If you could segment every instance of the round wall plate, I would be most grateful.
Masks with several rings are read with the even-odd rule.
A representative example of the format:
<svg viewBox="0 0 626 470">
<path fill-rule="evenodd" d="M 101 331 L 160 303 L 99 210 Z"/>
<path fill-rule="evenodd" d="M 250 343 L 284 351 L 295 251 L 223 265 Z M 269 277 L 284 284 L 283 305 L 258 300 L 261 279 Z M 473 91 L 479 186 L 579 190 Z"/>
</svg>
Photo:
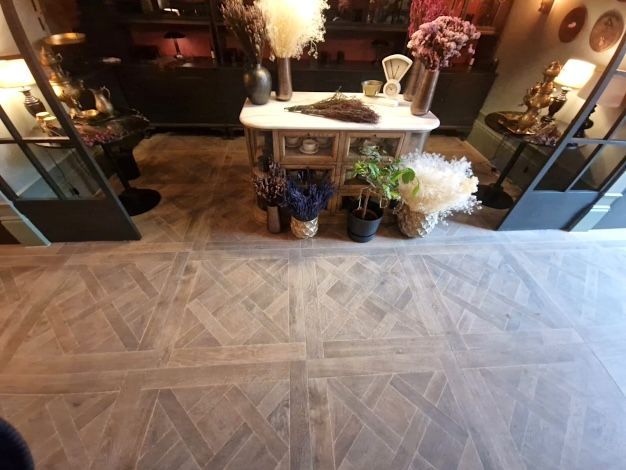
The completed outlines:
<svg viewBox="0 0 626 470">
<path fill-rule="evenodd" d="M 620 12 L 616 10 L 612 10 L 603 14 L 594 25 L 590 34 L 589 42 L 592 49 L 597 52 L 602 52 L 614 46 L 619 40 L 624 30 L 624 20 Z"/>
<path fill-rule="evenodd" d="M 587 9 L 584 5 L 573 9 L 564 17 L 559 29 L 559 38 L 561 42 L 567 43 L 573 41 L 578 35 L 585 25 L 587 17 Z"/>
</svg>

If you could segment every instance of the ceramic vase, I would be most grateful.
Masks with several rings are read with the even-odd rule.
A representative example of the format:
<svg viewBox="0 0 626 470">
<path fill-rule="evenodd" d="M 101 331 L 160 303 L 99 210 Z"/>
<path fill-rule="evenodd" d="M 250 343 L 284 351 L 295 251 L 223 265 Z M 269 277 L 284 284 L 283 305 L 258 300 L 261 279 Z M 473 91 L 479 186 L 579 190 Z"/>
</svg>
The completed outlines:
<svg viewBox="0 0 626 470">
<path fill-rule="evenodd" d="M 281 232 L 281 224 L 279 206 L 267 206 L 267 228 L 270 233 L 276 234 Z"/>
<path fill-rule="evenodd" d="M 276 58 L 277 73 L 278 79 L 278 85 L 276 95 L 276 99 L 280 101 L 289 101 L 291 98 L 293 93 L 291 71 L 291 67 L 290 58 Z"/>
<path fill-rule="evenodd" d="M 423 69 L 419 76 L 411 104 L 411 113 L 416 116 L 422 116 L 428 113 L 430 109 L 434 95 L 439 75 L 439 70 Z"/>
<path fill-rule="evenodd" d="M 404 100 L 411 102 L 415 94 L 420 73 L 423 69 L 422 62 L 415 60 L 409 71 L 403 95 Z"/>
<path fill-rule="evenodd" d="M 291 230 L 293 234 L 296 238 L 302 239 L 306 239 L 314 237 L 317 234 L 319 226 L 318 221 L 318 217 L 312 220 L 308 221 L 301 221 L 292 216 L 290 224 Z"/>
<path fill-rule="evenodd" d="M 267 103 L 271 93 L 272 82 L 270 72 L 260 64 L 256 64 L 251 68 L 246 70 L 243 76 L 244 86 L 247 96 L 254 105 L 263 105 Z"/>
<path fill-rule="evenodd" d="M 424 237 L 430 233 L 436 225 L 439 219 L 439 213 L 424 214 L 423 212 L 411 211 L 408 206 L 404 205 L 397 213 L 397 220 L 400 231 L 406 236 L 410 238 Z"/>
</svg>

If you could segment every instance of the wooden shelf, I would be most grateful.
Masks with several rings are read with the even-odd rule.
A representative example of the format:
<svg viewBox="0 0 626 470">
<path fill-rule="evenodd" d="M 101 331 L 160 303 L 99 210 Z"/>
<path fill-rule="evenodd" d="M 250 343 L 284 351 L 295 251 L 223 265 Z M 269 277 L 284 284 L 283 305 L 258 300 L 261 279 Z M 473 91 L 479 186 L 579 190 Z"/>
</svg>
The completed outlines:
<svg viewBox="0 0 626 470">
<path fill-rule="evenodd" d="M 396 24 L 374 23 L 347 22 L 341 21 L 339 22 L 326 22 L 326 28 L 328 32 L 338 31 L 355 32 L 387 33 L 402 33 L 407 34 L 408 28 L 408 24 Z"/>
<path fill-rule="evenodd" d="M 156 15 L 141 14 L 137 15 L 128 15 L 120 16 L 120 22 L 125 24 L 138 25 L 174 25 L 197 26 L 211 26 L 212 24 L 211 18 L 207 16 L 194 16 Z"/>
</svg>

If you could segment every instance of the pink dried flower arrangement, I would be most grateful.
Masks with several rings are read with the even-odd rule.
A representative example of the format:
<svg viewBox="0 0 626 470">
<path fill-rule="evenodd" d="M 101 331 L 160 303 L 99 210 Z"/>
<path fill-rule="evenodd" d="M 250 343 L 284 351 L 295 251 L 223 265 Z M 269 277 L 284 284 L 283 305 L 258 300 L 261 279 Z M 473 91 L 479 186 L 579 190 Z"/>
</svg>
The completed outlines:
<svg viewBox="0 0 626 470">
<path fill-rule="evenodd" d="M 422 62 L 428 70 L 437 70 L 448 67 L 452 58 L 460 56 L 462 50 L 470 41 L 477 40 L 480 36 L 474 25 L 457 17 L 441 16 L 433 21 L 422 24 L 412 36 L 407 46 L 411 51 L 414 57 Z M 470 53 L 475 52 L 470 48 Z"/>
<path fill-rule="evenodd" d="M 417 30 L 421 24 L 432 21 L 441 16 L 445 16 L 449 14 L 449 8 L 446 0 L 412 0 L 410 8 L 409 36 L 412 36 Z"/>
</svg>

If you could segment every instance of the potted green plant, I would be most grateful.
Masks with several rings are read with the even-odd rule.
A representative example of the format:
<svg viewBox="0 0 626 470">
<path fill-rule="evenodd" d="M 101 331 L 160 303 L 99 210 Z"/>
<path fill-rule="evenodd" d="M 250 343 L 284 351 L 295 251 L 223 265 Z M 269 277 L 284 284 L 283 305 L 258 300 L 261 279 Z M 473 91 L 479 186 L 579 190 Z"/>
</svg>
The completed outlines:
<svg viewBox="0 0 626 470">
<path fill-rule="evenodd" d="M 355 176 L 367 182 L 368 186 L 362 190 L 358 200 L 354 207 L 348 212 L 348 235 L 354 241 L 362 243 L 368 242 L 373 239 L 380 225 L 383 215 L 383 209 L 395 201 L 399 201 L 401 197 L 398 190 L 400 181 L 408 183 L 414 180 L 415 175 L 412 169 L 401 165 L 401 161 L 382 154 L 379 147 L 361 148 L 361 154 L 369 158 L 355 162 L 353 170 Z"/>
<path fill-rule="evenodd" d="M 285 203 L 285 198 L 286 182 L 285 173 L 278 163 L 271 161 L 268 166 L 268 172 L 264 174 L 254 176 L 254 185 L 256 194 L 265 202 L 267 214 L 267 228 L 270 233 L 281 233 L 280 209 Z"/>
<path fill-rule="evenodd" d="M 328 178 L 324 178 L 319 182 L 314 182 L 309 171 L 304 171 L 304 178 L 299 178 L 295 180 L 289 179 L 287 182 L 286 199 L 286 203 L 291 212 L 291 219 L 290 226 L 293 234 L 298 238 L 304 239 L 313 237 L 317 233 L 319 225 L 318 220 L 319 213 L 325 208 L 336 190 Z"/>
</svg>

